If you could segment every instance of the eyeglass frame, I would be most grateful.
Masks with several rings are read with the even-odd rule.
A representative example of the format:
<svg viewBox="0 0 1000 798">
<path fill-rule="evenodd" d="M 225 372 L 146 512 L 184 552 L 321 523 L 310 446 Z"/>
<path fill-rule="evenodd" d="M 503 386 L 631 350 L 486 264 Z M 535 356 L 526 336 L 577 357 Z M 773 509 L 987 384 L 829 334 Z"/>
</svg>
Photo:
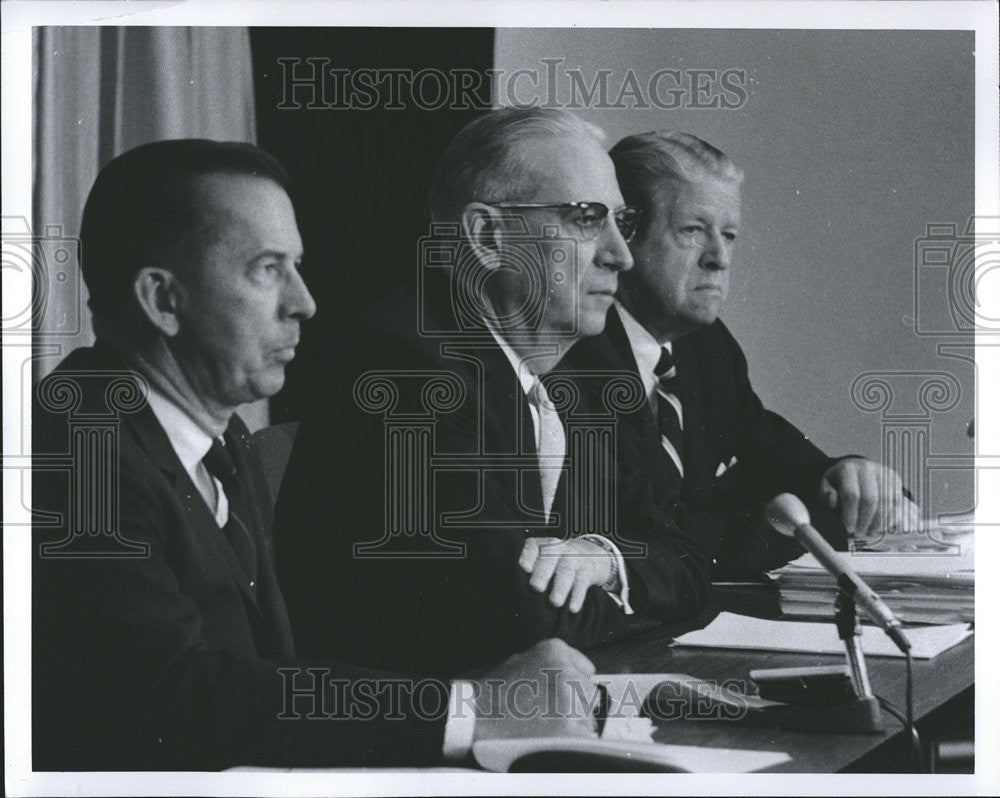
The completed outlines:
<svg viewBox="0 0 1000 798">
<path fill-rule="evenodd" d="M 638 229 L 642 215 L 642 211 L 639 207 L 631 205 L 625 205 L 613 211 L 605 203 L 594 201 L 579 201 L 577 202 L 549 203 L 520 203 L 506 202 L 484 203 L 499 209 L 572 209 L 580 211 L 603 208 L 604 213 L 600 220 L 600 226 L 592 236 L 587 237 L 583 240 L 593 240 L 604 230 L 609 217 L 614 217 L 616 227 L 626 243 L 631 243 Z M 623 234 L 615 214 L 626 209 L 635 213 L 635 226 L 627 237 Z M 586 235 L 581 228 L 581 234 Z"/>
</svg>

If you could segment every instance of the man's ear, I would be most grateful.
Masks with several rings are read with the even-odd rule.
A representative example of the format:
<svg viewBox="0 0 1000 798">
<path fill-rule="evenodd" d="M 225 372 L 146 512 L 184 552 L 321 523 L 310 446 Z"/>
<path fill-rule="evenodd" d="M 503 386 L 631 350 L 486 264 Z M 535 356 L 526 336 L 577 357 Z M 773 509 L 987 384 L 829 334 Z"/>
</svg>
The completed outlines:
<svg viewBox="0 0 1000 798">
<path fill-rule="evenodd" d="M 133 291 L 140 308 L 155 328 L 168 337 L 173 337 L 179 332 L 180 324 L 178 313 L 178 302 L 183 288 L 173 272 L 159 267 L 144 267 L 136 274 L 133 284 Z"/>
<path fill-rule="evenodd" d="M 478 202 L 473 202 L 466 205 L 462 211 L 461 220 L 463 234 L 471 246 L 479 261 L 487 268 L 496 268 L 500 262 L 499 255 L 504 232 L 500 220 L 500 214 L 497 208 Z"/>
</svg>

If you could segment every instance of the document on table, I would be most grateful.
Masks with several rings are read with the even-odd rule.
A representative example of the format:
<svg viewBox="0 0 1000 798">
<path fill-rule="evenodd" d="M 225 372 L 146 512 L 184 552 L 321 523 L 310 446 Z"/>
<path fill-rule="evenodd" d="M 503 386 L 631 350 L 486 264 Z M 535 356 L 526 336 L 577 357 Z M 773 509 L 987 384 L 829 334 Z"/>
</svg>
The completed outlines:
<svg viewBox="0 0 1000 798">
<path fill-rule="evenodd" d="M 723 612 L 706 628 L 688 633 L 677 638 L 675 644 L 683 646 L 772 650 L 811 653 L 843 653 L 844 646 L 833 623 L 780 621 L 767 620 Z M 970 623 L 909 628 L 904 631 L 912 644 L 912 656 L 918 659 L 929 659 L 956 645 L 972 634 Z M 861 649 L 867 656 L 904 656 L 879 628 L 862 626 Z"/>
<path fill-rule="evenodd" d="M 903 622 L 949 624 L 973 621 L 975 612 L 975 596 L 973 550 L 971 544 L 952 554 L 903 551 L 880 553 L 862 552 L 844 555 L 849 564 L 882 599 L 892 612 Z M 827 620 L 831 617 L 838 590 L 836 580 L 811 554 L 807 554 L 772 573 L 778 587 L 782 614 L 787 618 Z"/>
<path fill-rule="evenodd" d="M 862 552 L 845 555 L 852 569 L 862 577 L 884 579 L 893 578 L 907 580 L 915 584 L 933 584 L 963 586 L 974 585 L 974 564 L 971 551 L 960 554 L 934 554 L 910 552 L 871 553 Z M 777 570 L 778 574 L 819 575 L 833 583 L 833 579 L 812 554 L 806 554 Z"/>
<path fill-rule="evenodd" d="M 606 762 L 609 757 L 659 767 L 665 771 L 699 773 L 740 773 L 758 771 L 790 760 L 788 753 L 773 751 L 761 751 L 639 742 L 578 737 L 496 739 L 477 741 L 473 746 L 473 754 L 478 764 L 488 771 L 507 772 L 513 763 L 525 756 L 550 753 L 572 753 L 597 757 Z"/>
<path fill-rule="evenodd" d="M 713 686 L 686 674 L 598 674 L 593 680 L 605 688 L 608 700 L 603 731 L 600 738 L 551 737 L 543 738 L 488 740 L 474 743 L 473 752 L 476 760 L 485 770 L 506 771 L 522 756 L 555 753 L 569 753 L 599 757 L 606 763 L 609 759 L 652 766 L 660 769 L 696 773 L 740 773 L 757 771 L 789 761 L 790 757 L 786 752 L 771 750 L 732 749 L 659 743 L 653 740 L 654 724 L 650 718 L 640 716 L 643 704 L 653 689 L 665 683 L 675 685 L 672 695 L 679 697 L 688 693 L 692 702 L 705 700 L 707 693 L 701 689 Z M 719 691 L 716 700 L 733 700 Z M 735 708 L 746 711 L 744 705 L 735 703 Z"/>
</svg>

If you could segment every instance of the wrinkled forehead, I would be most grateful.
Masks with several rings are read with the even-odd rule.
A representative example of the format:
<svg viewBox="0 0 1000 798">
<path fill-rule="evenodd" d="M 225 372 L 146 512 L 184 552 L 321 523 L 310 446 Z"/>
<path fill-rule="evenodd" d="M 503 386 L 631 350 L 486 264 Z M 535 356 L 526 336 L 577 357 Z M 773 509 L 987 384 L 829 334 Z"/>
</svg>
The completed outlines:
<svg viewBox="0 0 1000 798">
<path fill-rule="evenodd" d="M 684 213 L 708 216 L 717 221 L 729 224 L 738 224 L 740 219 L 741 203 L 741 181 L 734 178 L 704 172 L 693 179 L 671 184 L 663 183 L 657 193 L 657 206 L 672 213 Z"/>
<path fill-rule="evenodd" d="M 518 158 L 533 178 L 534 189 L 531 197 L 523 197 L 523 201 L 542 202 L 565 202 L 582 201 L 601 202 L 614 209 L 624 204 L 617 182 L 613 163 L 608 155 L 596 140 L 582 134 L 529 139 L 518 144 Z"/>
</svg>

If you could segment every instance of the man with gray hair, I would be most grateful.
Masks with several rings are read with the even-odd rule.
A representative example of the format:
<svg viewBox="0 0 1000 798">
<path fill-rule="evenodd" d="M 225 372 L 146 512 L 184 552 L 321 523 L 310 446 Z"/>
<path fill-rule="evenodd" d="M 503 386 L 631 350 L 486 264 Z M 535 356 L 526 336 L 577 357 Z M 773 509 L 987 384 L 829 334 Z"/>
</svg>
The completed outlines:
<svg viewBox="0 0 1000 798">
<path fill-rule="evenodd" d="M 480 116 L 457 134 L 442 158 L 428 198 L 433 235 L 422 241 L 417 290 L 401 289 L 371 310 L 350 329 L 330 360 L 337 379 L 321 414 L 302 423 L 278 503 L 277 559 L 299 648 L 307 656 L 337 653 L 368 664 L 452 675 L 551 635 L 583 648 L 698 611 L 705 596 L 704 561 L 696 547 L 636 480 L 604 484 L 593 459 L 582 464 L 574 430 L 553 406 L 570 388 L 545 381 L 562 356 L 579 338 L 601 332 L 621 274 L 633 265 L 626 242 L 634 230 L 638 215 L 622 201 L 611 162 L 592 128 L 564 110 L 506 108 Z M 579 488 L 590 474 L 611 502 L 590 516 L 579 508 L 593 497 Z"/>
<path fill-rule="evenodd" d="M 798 545 L 772 531 L 762 515 L 765 503 L 779 493 L 792 492 L 810 504 L 825 534 L 845 546 L 844 531 L 861 536 L 887 521 L 887 515 L 915 514 L 896 473 L 861 457 L 830 459 L 784 418 L 765 409 L 749 383 L 744 353 L 718 316 L 728 292 L 735 243 L 739 230 L 742 171 L 721 151 L 693 135 L 679 132 L 652 132 L 625 137 L 610 152 L 624 196 L 642 211 L 641 223 L 630 245 L 636 267 L 623 277 L 603 335 L 581 342 L 566 359 L 572 368 L 626 369 L 642 378 L 649 402 L 625 419 L 622 431 L 643 442 L 641 460 L 634 466 L 650 481 L 656 494 L 673 498 L 685 507 L 684 526 L 714 562 L 713 578 L 744 578 L 781 565 L 802 552 Z"/>
<path fill-rule="evenodd" d="M 33 416 L 35 540 L 32 576 L 33 670 L 32 674 L 33 770 L 196 770 L 248 765 L 301 766 L 431 764 L 467 754 L 473 740 L 494 737 L 593 734 L 589 707 L 578 705 L 559 715 L 549 710 L 591 690 L 592 662 L 560 641 L 547 640 L 456 683 L 353 667 L 334 660 L 299 662 L 272 555 L 271 512 L 260 451 L 236 412 L 239 405 L 278 392 L 299 340 L 300 327 L 317 309 L 298 269 L 303 252 L 285 170 L 273 157 L 249 143 L 197 140 L 149 142 L 105 164 L 87 199 L 81 227 L 82 268 L 95 318 L 96 345 L 75 350 L 40 384 Z M 67 451 L 74 457 L 70 474 L 51 468 Z M 516 686 L 528 680 L 533 689 L 526 706 Z"/>
</svg>

